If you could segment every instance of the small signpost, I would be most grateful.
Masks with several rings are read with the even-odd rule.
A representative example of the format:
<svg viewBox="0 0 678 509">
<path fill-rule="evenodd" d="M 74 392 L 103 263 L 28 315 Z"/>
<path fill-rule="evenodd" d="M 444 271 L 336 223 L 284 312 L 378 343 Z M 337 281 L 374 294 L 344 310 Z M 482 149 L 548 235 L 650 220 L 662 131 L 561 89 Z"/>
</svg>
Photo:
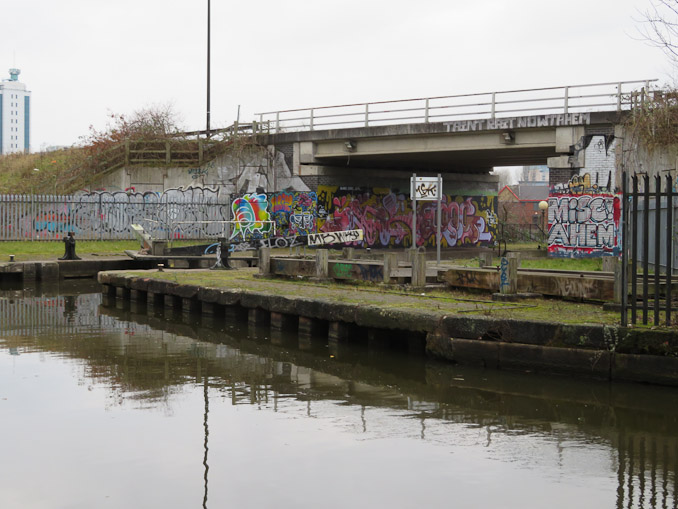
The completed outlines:
<svg viewBox="0 0 678 509">
<path fill-rule="evenodd" d="M 416 220 L 417 200 L 424 201 L 437 201 L 437 231 L 436 236 L 437 258 L 437 264 L 440 265 L 441 235 L 441 204 L 443 193 L 443 185 L 441 173 L 436 177 L 418 177 L 414 173 L 411 179 L 411 196 L 413 203 L 412 235 L 413 241 L 413 248 L 416 248 L 416 240 L 417 236 L 416 227 Z"/>
</svg>

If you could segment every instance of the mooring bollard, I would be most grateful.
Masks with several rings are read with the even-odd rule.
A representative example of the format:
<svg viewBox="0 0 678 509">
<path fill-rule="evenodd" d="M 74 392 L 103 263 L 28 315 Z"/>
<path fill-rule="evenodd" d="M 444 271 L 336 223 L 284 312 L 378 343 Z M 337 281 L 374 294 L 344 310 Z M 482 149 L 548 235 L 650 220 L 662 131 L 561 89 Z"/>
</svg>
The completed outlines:
<svg viewBox="0 0 678 509">
<path fill-rule="evenodd" d="M 67 237 L 62 238 L 65 245 L 65 255 L 57 259 L 61 260 L 78 260 L 82 259 L 78 257 L 75 252 L 75 247 L 76 243 L 73 232 L 69 232 Z"/>
<path fill-rule="evenodd" d="M 229 259 L 230 251 L 230 244 L 225 237 L 220 237 L 216 252 L 217 256 L 217 260 L 214 266 L 211 267 L 211 269 L 220 269 L 227 270 L 234 269 L 230 265 Z"/>
</svg>

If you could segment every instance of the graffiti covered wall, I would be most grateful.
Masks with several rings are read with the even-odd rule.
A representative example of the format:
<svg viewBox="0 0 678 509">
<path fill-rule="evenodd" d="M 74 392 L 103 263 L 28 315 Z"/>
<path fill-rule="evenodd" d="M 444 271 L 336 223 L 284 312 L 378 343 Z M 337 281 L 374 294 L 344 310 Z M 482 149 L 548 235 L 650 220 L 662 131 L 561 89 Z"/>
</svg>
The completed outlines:
<svg viewBox="0 0 678 509">
<path fill-rule="evenodd" d="M 615 188 L 615 147 L 616 141 L 613 135 L 588 135 L 581 138 L 574 147 L 575 159 L 583 155 L 583 166 L 569 180 L 551 185 L 549 193 L 548 226 L 548 251 L 550 256 L 561 257 L 587 257 L 618 256 L 621 252 L 620 218 L 621 196 Z"/>
<path fill-rule="evenodd" d="M 223 222 L 229 219 L 229 198 L 221 195 L 217 189 L 191 188 L 171 189 L 161 193 L 152 192 L 138 193 L 132 191 L 79 193 L 71 196 L 29 196 L 7 195 L 0 196 L 0 240 L 24 240 L 29 239 L 58 240 L 72 231 L 80 240 L 134 239 L 129 226 L 134 223 L 141 224 L 152 237 L 159 239 L 178 238 L 197 239 L 218 235 L 223 229 Z"/>
<path fill-rule="evenodd" d="M 412 243 L 412 203 L 408 194 L 394 192 L 387 188 L 358 189 L 333 186 L 319 186 L 317 199 L 318 207 L 317 227 L 319 232 L 363 229 L 364 240 L 353 244 L 365 247 L 410 247 Z M 493 245 L 496 239 L 497 227 L 497 196 L 453 196 L 445 195 L 443 199 L 441 210 L 442 247 Z M 437 202 L 417 202 L 417 246 L 435 246 Z"/>
<path fill-rule="evenodd" d="M 621 237 L 619 229 L 621 213 L 620 208 L 620 196 L 608 193 L 596 194 L 552 194 L 549 198 L 549 230 L 548 247 L 549 255 L 560 257 L 581 257 L 618 256 L 621 252 Z"/>
<path fill-rule="evenodd" d="M 249 193 L 232 199 L 232 211 L 234 220 L 240 222 L 233 225 L 231 240 L 247 241 L 264 238 L 269 236 L 286 237 L 311 234 L 316 232 L 316 219 L 317 197 L 315 192 L 291 192 L 283 191 L 275 193 Z"/>
</svg>

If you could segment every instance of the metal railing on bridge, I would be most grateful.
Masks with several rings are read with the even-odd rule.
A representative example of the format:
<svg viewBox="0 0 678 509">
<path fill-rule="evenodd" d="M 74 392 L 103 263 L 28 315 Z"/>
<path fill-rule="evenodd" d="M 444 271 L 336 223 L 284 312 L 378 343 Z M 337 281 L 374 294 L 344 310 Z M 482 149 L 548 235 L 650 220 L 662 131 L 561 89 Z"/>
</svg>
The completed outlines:
<svg viewBox="0 0 678 509">
<path fill-rule="evenodd" d="M 359 127 L 367 127 L 405 123 L 425 123 L 488 118 L 492 119 L 520 115 L 564 114 L 600 111 L 621 111 L 630 108 L 638 99 L 638 95 L 646 93 L 657 79 L 629 81 L 467 94 L 315 107 L 257 113 L 260 128 L 272 133 Z"/>
</svg>

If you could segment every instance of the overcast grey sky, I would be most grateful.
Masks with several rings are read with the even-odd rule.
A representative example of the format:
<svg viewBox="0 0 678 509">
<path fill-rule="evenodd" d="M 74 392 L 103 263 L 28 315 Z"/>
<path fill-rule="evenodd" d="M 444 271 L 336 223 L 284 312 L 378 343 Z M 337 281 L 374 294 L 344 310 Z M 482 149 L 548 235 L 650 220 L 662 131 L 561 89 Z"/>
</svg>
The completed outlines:
<svg viewBox="0 0 678 509">
<path fill-rule="evenodd" d="M 232 124 L 240 103 L 242 121 L 251 121 L 255 112 L 334 104 L 514 89 L 657 78 L 668 82 L 670 69 L 661 51 L 635 39 L 638 10 L 645 10 L 649 0 L 416 0 L 272 0 L 240 1 L 212 0 L 212 128 Z M 104 128 L 108 112 L 126 113 L 155 104 L 172 103 L 186 129 L 205 129 L 207 0 L 23 0 L 4 3 L 0 20 L 0 77 L 9 78 L 7 70 L 15 65 L 23 71 L 20 78 L 32 92 L 32 151 L 48 145 L 71 145 L 88 132 L 88 125 Z"/>
</svg>

